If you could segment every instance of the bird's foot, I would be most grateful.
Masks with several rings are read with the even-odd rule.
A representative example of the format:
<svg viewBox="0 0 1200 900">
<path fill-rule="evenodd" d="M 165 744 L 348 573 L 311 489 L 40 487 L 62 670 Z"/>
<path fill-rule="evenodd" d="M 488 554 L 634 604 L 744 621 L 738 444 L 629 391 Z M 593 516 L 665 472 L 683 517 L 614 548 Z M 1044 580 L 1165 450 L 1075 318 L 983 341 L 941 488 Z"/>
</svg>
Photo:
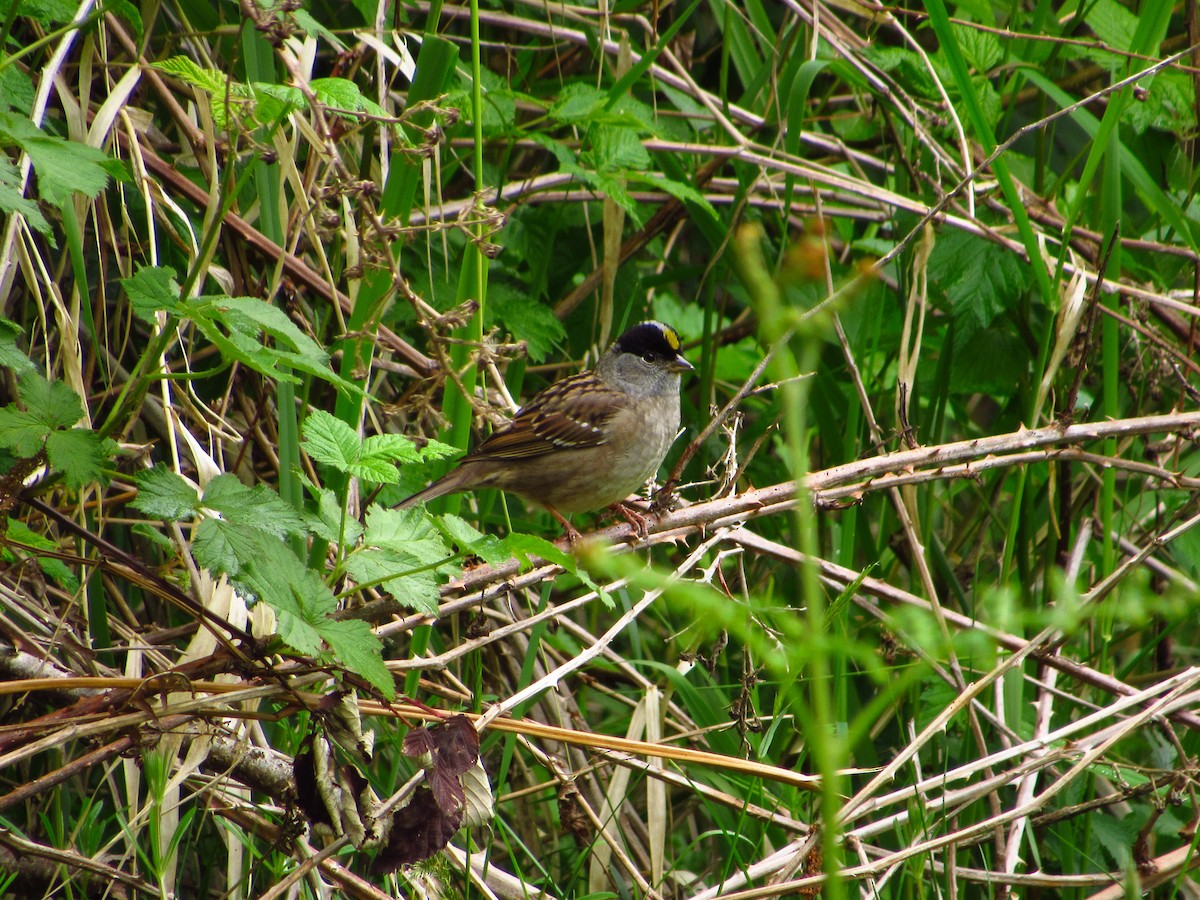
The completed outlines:
<svg viewBox="0 0 1200 900">
<path fill-rule="evenodd" d="M 552 506 L 544 504 L 546 508 L 551 514 L 560 524 L 563 528 L 569 543 L 571 547 L 574 547 L 583 540 L 582 534 L 572 525 L 568 519 Z"/>
<path fill-rule="evenodd" d="M 622 502 L 611 504 L 609 509 L 626 520 L 633 528 L 635 534 L 639 540 L 645 540 L 649 535 L 649 518 L 639 510 Z"/>
</svg>

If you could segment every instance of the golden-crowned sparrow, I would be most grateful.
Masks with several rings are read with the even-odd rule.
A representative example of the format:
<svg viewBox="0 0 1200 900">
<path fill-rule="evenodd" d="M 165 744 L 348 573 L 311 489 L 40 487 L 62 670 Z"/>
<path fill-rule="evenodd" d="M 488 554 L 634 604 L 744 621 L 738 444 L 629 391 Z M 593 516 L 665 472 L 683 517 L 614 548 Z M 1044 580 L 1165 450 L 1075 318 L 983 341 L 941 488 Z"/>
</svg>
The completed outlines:
<svg viewBox="0 0 1200 900">
<path fill-rule="evenodd" d="M 680 426 L 680 374 L 694 368 L 680 353 L 680 337 L 673 327 L 649 320 L 627 329 L 600 359 L 594 369 L 558 381 L 533 396 L 509 424 L 494 432 L 445 476 L 397 505 L 402 509 L 449 493 L 495 487 L 545 506 L 563 525 L 572 541 L 580 536 L 562 514 L 615 506 L 630 519 L 630 511 L 619 503 L 656 473 Z M 645 520 L 641 518 L 639 531 L 645 531 Z"/>
</svg>

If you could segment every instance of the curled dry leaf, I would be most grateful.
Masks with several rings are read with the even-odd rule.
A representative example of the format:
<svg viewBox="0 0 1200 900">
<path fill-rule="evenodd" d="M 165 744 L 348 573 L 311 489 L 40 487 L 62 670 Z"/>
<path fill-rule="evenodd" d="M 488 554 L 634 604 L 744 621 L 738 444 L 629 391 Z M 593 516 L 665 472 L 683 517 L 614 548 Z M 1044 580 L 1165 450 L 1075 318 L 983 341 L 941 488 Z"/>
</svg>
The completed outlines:
<svg viewBox="0 0 1200 900">
<path fill-rule="evenodd" d="M 419 787 L 406 805 L 397 810 L 393 818 L 390 840 L 372 863 L 371 870 L 374 874 L 382 875 L 394 872 L 404 865 L 411 865 L 429 858 L 447 845 L 462 823 L 463 811 L 461 805 L 456 811 L 448 813 L 443 810 L 428 788 Z"/>
</svg>

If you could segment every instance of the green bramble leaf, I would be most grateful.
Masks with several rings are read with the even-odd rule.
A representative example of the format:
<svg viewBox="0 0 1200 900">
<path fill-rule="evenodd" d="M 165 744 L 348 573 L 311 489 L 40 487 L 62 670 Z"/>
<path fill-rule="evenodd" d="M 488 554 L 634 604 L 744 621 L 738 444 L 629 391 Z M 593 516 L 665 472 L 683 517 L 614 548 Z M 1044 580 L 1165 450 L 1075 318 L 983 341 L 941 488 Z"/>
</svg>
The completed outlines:
<svg viewBox="0 0 1200 900">
<path fill-rule="evenodd" d="M 258 550 L 261 544 L 268 536 L 253 528 L 237 525 L 214 518 L 206 517 L 200 521 L 192 536 L 192 552 L 197 565 L 215 574 L 224 574 L 249 593 L 261 597 L 257 589 L 243 579 L 242 560 L 252 557 Z"/>
<path fill-rule="evenodd" d="M 410 439 L 398 434 L 385 434 L 369 435 L 363 442 L 359 462 L 377 465 L 421 462 L 426 458 Z"/>
<path fill-rule="evenodd" d="M 322 638 L 318 626 L 336 607 L 336 601 L 328 587 L 316 573 L 309 570 L 302 570 L 302 574 L 287 580 L 287 590 L 262 595 L 271 603 L 277 614 L 280 638 L 298 652 L 313 656 L 320 654 Z"/>
<path fill-rule="evenodd" d="M 510 554 L 516 557 L 526 569 L 533 565 L 531 558 L 535 556 L 562 567 L 567 571 L 576 574 L 576 561 L 568 554 L 546 539 L 533 535 L 521 533 L 514 533 L 506 537 L 503 542 Z"/>
<path fill-rule="evenodd" d="M 0 213 L 22 215 L 32 228 L 44 236 L 52 237 L 52 229 L 35 201 L 25 197 L 19 189 L 21 183 L 19 172 L 16 166 L 7 156 L 0 154 Z M 0 70 L 0 72 L 10 72 L 12 68 Z M 0 93 L 3 93 L 3 85 L 0 85 Z"/>
<path fill-rule="evenodd" d="M 530 296 L 527 292 L 501 283 L 489 287 L 489 302 L 486 308 L 486 318 L 488 326 L 500 320 L 515 339 L 525 341 L 528 357 L 535 362 L 542 362 L 566 336 L 565 328 L 560 320 L 555 316 L 551 307 Z"/>
<path fill-rule="evenodd" d="M 12 403 L 0 410 L 0 447 L 8 448 L 20 457 L 31 458 L 40 452 L 51 433 L 74 425 L 83 416 L 83 407 L 77 394 L 63 382 L 51 382 L 35 371 L 30 371 L 19 383 L 19 393 L 23 409 Z"/>
<path fill-rule="evenodd" d="M 337 620 L 326 618 L 317 623 L 316 630 L 329 647 L 334 658 L 348 670 L 362 677 L 375 687 L 389 700 L 395 697 L 395 685 L 394 680 L 383 659 L 381 642 L 366 622 L 359 620 Z"/>
<path fill-rule="evenodd" d="M 205 489 L 202 505 L 219 513 L 226 521 L 257 529 L 278 538 L 307 534 L 306 522 L 296 509 L 272 490 L 263 485 L 247 487 L 235 476 L 229 473 L 224 473 L 211 480 Z"/>
<path fill-rule="evenodd" d="M 592 128 L 589 134 L 591 145 L 590 150 L 582 156 L 581 163 L 602 172 L 615 173 L 644 170 L 650 166 L 650 157 L 637 130 L 629 127 L 598 126 Z"/>
<path fill-rule="evenodd" d="M 176 521 L 191 519 L 199 508 L 200 501 L 195 487 L 162 464 L 140 472 L 134 477 L 139 491 L 130 505 L 152 518 Z"/>
<path fill-rule="evenodd" d="M 0 112 L 0 146 L 14 144 L 27 153 L 37 175 L 37 185 L 42 199 L 61 209 L 78 192 L 94 198 L 106 187 L 110 176 L 124 178 L 124 169 L 104 152 L 85 144 L 53 136 L 38 128 L 26 117 L 9 112 Z M 7 202 L 11 206 L 14 199 L 10 196 Z"/>
<path fill-rule="evenodd" d="M 576 558 L 560 549 L 554 544 L 538 536 L 521 533 L 513 533 L 503 539 L 502 544 L 510 555 L 516 557 L 521 563 L 523 568 L 530 568 L 533 564 L 531 557 L 539 557 L 546 561 L 560 566 L 566 571 L 576 576 L 599 595 L 600 599 L 609 607 L 613 606 L 613 599 L 595 583 L 584 569 L 579 567 Z"/>
<path fill-rule="evenodd" d="M 698 207 L 707 213 L 713 222 L 719 222 L 719 216 L 705 195 L 688 184 L 653 173 L 627 173 L 628 181 L 632 184 L 640 183 L 662 191 L 677 200 Z"/>
<path fill-rule="evenodd" d="M 306 515 L 309 531 L 312 535 L 332 543 L 344 542 L 348 545 L 355 545 L 364 531 L 358 519 L 346 516 L 336 494 L 330 489 L 318 489 L 306 480 L 306 488 L 317 503 L 316 511 Z"/>
<path fill-rule="evenodd" d="M 0 316 L 0 367 L 10 368 L 20 379 L 36 372 L 36 367 L 25 352 L 20 347 L 18 342 L 23 330 L 19 324 Z M 0 168 L 3 168 L 3 159 L 0 155 Z"/>
<path fill-rule="evenodd" d="M 8 516 L 4 536 L 7 544 L 27 547 L 35 553 L 39 550 L 49 550 L 56 551 L 60 548 L 57 543 L 31 530 L 25 522 Z M 73 592 L 77 591 L 80 585 L 78 577 L 65 563 L 55 558 L 36 556 L 37 562 L 43 571 L 64 589 Z M 18 558 L 6 545 L 0 549 L 0 558 L 15 563 Z"/>
<path fill-rule="evenodd" d="M 427 614 L 436 614 L 440 594 L 436 572 L 425 567 L 416 556 L 400 550 L 373 548 L 362 548 L 349 555 L 346 560 L 346 570 L 359 585 L 375 585 L 388 593 L 398 602 L 416 611 Z"/>
<path fill-rule="evenodd" d="M 36 94 L 32 78 L 18 66 L 11 65 L 0 69 L 0 111 L 14 110 L 19 114 L 26 117 L 31 115 Z"/>
<path fill-rule="evenodd" d="M 494 535 L 486 535 L 480 532 L 463 519 L 455 515 L 447 514 L 436 518 L 442 532 L 452 544 L 456 545 L 463 553 L 476 556 L 491 565 L 498 565 L 508 560 L 513 555 L 501 540 Z"/>
<path fill-rule="evenodd" d="M 298 384 L 302 379 L 294 373 L 301 372 L 329 382 L 355 396 L 362 396 L 362 387 L 342 378 L 329 367 L 329 357 L 321 346 L 292 322 L 284 312 L 271 304 L 253 297 L 205 296 L 181 301 L 174 271 L 166 267 L 140 269 L 133 278 L 122 280 L 136 315 L 152 325 L 159 310 L 190 321 L 221 353 L 226 363 L 238 362 L 271 379 Z"/>
<path fill-rule="evenodd" d="M 302 425 L 303 447 L 306 453 L 315 461 L 329 466 L 340 472 L 346 473 L 358 458 L 361 442 L 351 427 L 341 420 L 324 410 L 311 410 Z"/>
<path fill-rule="evenodd" d="M 427 462 L 454 457 L 462 453 L 461 449 L 454 446 L 436 440 L 430 439 L 420 449 L 420 458 L 422 462 Z"/>
<path fill-rule="evenodd" d="M 10 405 L 0 410 L 0 446 L 11 450 L 19 457 L 30 458 L 36 455 L 42 448 L 49 431 L 43 422 L 38 417 Z"/>
<path fill-rule="evenodd" d="M 22 402 L 26 410 L 40 419 L 48 429 L 68 428 L 76 424 L 83 415 L 83 408 L 79 397 L 68 385 L 60 381 L 51 382 L 35 372 L 20 381 L 19 391 Z"/>
<path fill-rule="evenodd" d="M 180 310 L 180 287 L 176 281 L 176 272 L 171 267 L 141 267 L 131 278 L 121 279 L 121 283 L 130 301 L 132 310 L 139 319 L 152 325 L 156 323 L 156 312 L 164 311 L 171 315 L 177 315 Z"/>
<path fill-rule="evenodd" d="M 566 85 L 548 111 L 549 117 L 563 124 L 579 124 L 587 121 L 603 110 L 608 101 L 608 94 L 586 83 L 579 82 Z"/>
<path fill-rule="evenodd" d="M 372 435 L 361 441 L 350 426 L 325 411 L 315 410 L 310 413 L 302 427 L 305 451 L 315 460 L 359 479 L 377 483 L 396 484 L 400 479 L 396 464 L 421 462 L 453 453 L 454 449 L 433 440 L 419 451 L 411 440 L 401 435 L 391 434 Z"/>
<path fill-rule="evenodd" d="M 357 112 L 365 112 L 375 116 L 383 117 L 387 114 L 379 105 L 364 95 L 353 81 L 336 77 L 327 77 L 314 79 L 309 83 L 320 103 L 339 109 Z"/>
<path fill-rule="evenodd" d="M 52 467 L 63 474 L 66 485 L 70 488 L 77 489 L 89 483 L 105 480 L 104 465 L 116 451 L 117 445 L 109 439 L 103 439 L 91 429 L 76 428 L 51 432 L 46 441 L 47 458 Z"/>
<path fill-rule="evenodd" d="M 179 55 L 151 63 L 152 67 L 190 85 L 200 88 L 211 94 L 225 91 L 227 76 L 223 73 L 201 67 L 191 57 Z"/>
<path fill-rule="evenodd" d="M 60 208 L 71 200 L 75 194 L 82 194 L 93 199 L 105 189 L 113 172 L 108 166 L 110 159 L 104 152 L 82 143 L 49 136 L 39 138 L 20 142 L 23 149 L 28 153 L 37 175 L 38 190 L 42 198 L 51 204 Z"/>
<path fill-rule="evenodd" d="M 375 506 L 368 512 L 363 540 L 364 546 L 405 552 L 419 565 L 431 565 L 447 559 L 451 554 L 451 550 L 428 516 L 418 509 L 397 510 Z"/>
<path fill-rule="evenodd" d="M 105 480 L 104 465 L 116 451 L 116 444 L 85 428 L 67 428 L 82 416 L 82 408 L 77 395 L 62 382 L 48 382 L 37 373 L 30 373 L 21 383 L 21 395 L 29 408 L 22 410 L 11 404 L 0 411 L 0 446 L 9 449 L 22 458 L 33 458 L 45 449 L 49 465 L 63 475 L 67 486 L 76 489 L 93 482 Z"/>
</svg>

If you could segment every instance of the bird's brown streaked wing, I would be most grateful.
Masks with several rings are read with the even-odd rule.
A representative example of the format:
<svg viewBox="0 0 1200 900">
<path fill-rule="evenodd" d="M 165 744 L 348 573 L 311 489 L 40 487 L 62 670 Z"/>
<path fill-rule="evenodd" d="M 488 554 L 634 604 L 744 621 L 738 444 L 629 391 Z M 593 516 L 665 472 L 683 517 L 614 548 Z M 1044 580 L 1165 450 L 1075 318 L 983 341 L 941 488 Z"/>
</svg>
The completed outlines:
<svg viewBox="0 0 1200 900">
<path fill-rule="evenodd" d="M 534 457 L 556 450 L 595 447 L 604 443 L 604 426 L 620 406 L 622 395 L 601 383 L 589 372 L 555 383 L 534 397 L 509 424 L 496 432 L 476 448 L 469 458 L 513 459 Z M 587 390 L 579 393 L 572 401 L 570 416 L 562 411 L 559 399 L 566 390 L 574 391 L 583 380 L 589 382 Z"/>
</svg>

